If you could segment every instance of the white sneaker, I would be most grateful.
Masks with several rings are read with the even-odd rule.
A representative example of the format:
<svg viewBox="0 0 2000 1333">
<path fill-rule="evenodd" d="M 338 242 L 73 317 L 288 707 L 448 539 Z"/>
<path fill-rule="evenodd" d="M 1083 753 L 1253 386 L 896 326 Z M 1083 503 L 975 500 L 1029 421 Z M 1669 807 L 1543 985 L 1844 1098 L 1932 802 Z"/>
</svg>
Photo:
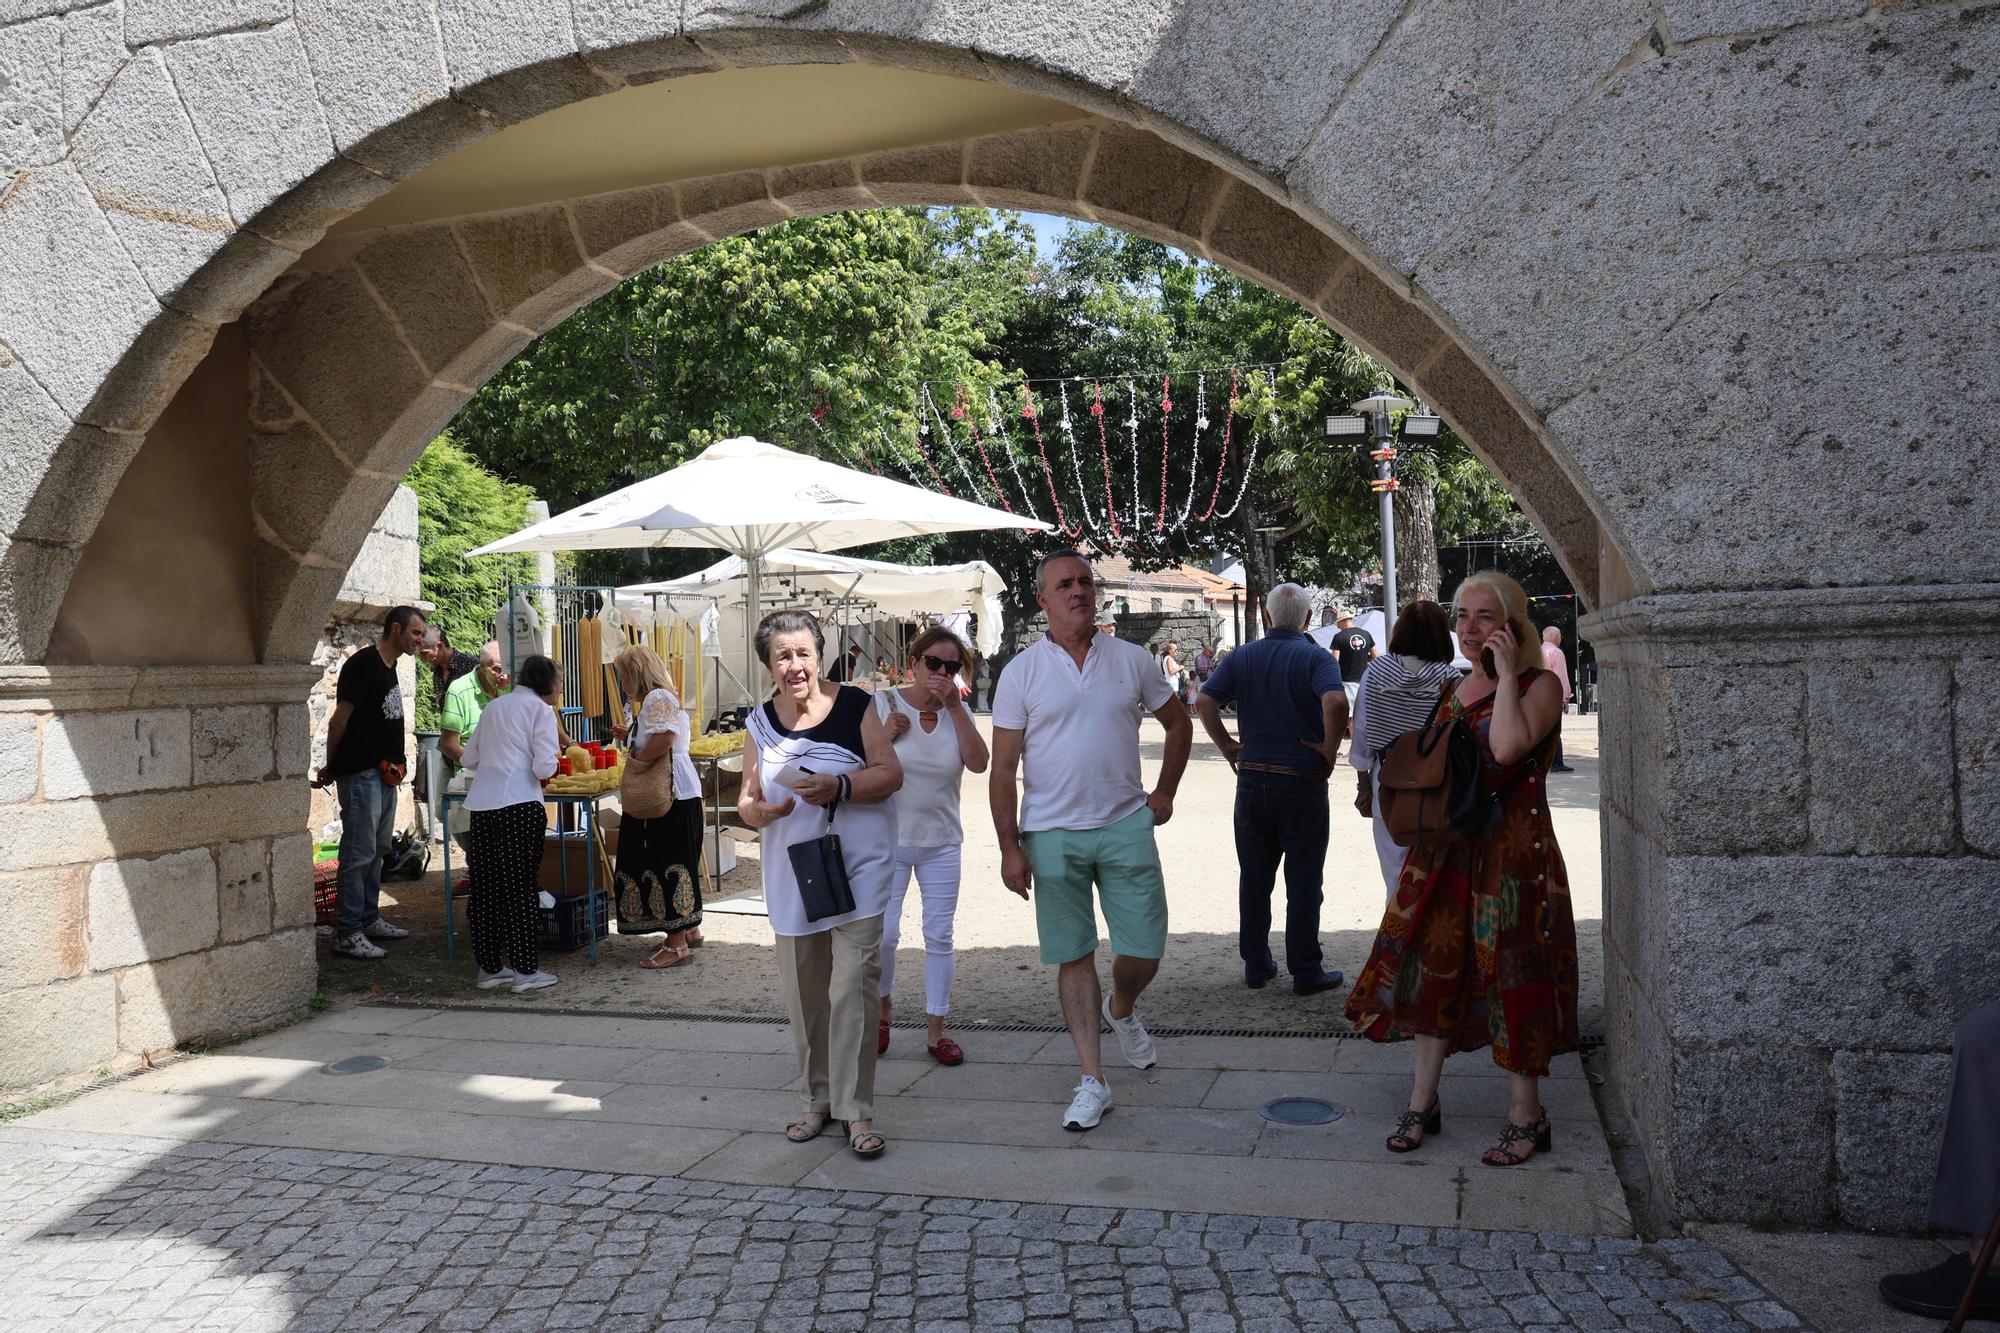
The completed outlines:
<svg viewBox="0 0 2000 1333">
<path fill-rule="evenodd" d="M 379 940 L 391 940 L 408 938 L 410 932 L 379 917 L 362 928 L 369 938 Z"/>
<path fill-rule="evenodd" d="M 375 944 L 361 931 L 355 931 L 346 936 L 336 938 L 332 946 L 334 952 L 361 959 L 378 959 L 387 956 L 386 951 Z"/>
<path fill-rule="evenodd" d="M 521 975 L 512 969 L 503 967 L 500 971 L 488 973 L 482 969 L 478 974 L 477 987 L 483 990 L 488 990 L 510 985 L 520 979 Z"/>
<path fill-rule="evenodd" d="M 1153 1068 L 1157 1063 L 1157 1052 L 1154 1042 L 1135 1010 L 1131 1016 L 1123 1020 L 1113 1017 L 1107 996 L 1102 1003 L 1102 1016 L 1117 1037 L 1122 1054 L 1128 1063 L 1135 1068 L 1143 1070 Z"/>
<path fill-rule="evenodd" d="M 510 986 L 513 992 L 522 993 L 552 986 L 557 983 L 558 978 L 554 975 L 538 969 L 535 973 L 517 977 Z"/>
<path fill-rule="evenodd" d="M 1064 1129 L 1075 1131 L 1086 1131 L 1098 1125 L 1104 1114 L 1113 1108 L 1114 1100 L 1112 1090 L 1108 1084 L 1085 1074 L 1075 1090 L 1075 1095 L 1063 1118 Z"/>
</svg>

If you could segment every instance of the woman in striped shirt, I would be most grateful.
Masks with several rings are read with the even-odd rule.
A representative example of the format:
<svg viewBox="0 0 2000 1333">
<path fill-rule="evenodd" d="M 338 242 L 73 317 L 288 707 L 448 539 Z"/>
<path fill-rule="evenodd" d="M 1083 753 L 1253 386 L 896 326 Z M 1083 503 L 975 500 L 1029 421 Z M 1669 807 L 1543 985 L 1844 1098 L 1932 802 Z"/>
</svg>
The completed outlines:
<svg viewBox="0 0 2000 1333">
<path fill-rule="evenodd" d="M 1424 728 L 1438 705 L 1445 683 L 1458 680 L 1459 674 L 1451 665 L 1454 649 L 1448 614 L 1440 604 L 1430 601 L 1415 601 L 1401 611 L 1390 636 L 1388 652 L 1371 660 L 1361 679 L 1353 721 L 1350 760 L 1358 771 L 1357 811 L 1372 819 L 1374 841 L 1388 896 L 1393 898 L 1408 850 L 1394 842 L 1383 818 L 1375 770 L 1379 757 L 1400 734 Z"/>
</svg>

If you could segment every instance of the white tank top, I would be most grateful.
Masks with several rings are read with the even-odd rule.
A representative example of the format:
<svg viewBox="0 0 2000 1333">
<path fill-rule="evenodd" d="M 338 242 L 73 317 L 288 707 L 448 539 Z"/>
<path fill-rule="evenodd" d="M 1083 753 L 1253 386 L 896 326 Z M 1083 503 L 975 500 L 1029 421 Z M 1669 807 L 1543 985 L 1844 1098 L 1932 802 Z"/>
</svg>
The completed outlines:
<svg viewBox="0 0 2000 1333">
<path fill-rule="evenodd" d="M 909 719 L 909 728 L 893 745 L 904 772 L 904 784 L 894 797 L 899 847 L 926 848 L 957 845 L 963 841 L 960 807 L 960 786 L 965 769 L 955 728 L 947 717 L 939 715 L 934 732 L 924 732 L 917 712 L 893 687 L 875 695 L 876 708 L 885 722 L 891 712 L 900 712 Z"/>
</svg>

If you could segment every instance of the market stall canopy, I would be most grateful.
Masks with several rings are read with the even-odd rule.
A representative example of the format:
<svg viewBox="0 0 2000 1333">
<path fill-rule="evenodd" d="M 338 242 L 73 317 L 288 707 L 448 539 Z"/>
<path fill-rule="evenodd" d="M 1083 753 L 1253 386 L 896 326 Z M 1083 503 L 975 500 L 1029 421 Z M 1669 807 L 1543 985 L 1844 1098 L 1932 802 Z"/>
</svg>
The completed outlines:
<svg viewBox="0 0 2000 1333">
<path fill-rule="evenodd" d="M 744 436 L 711 445 L 692 461 L 545 520 L 470 552 L 474 556 L 500 553 L 668 547 L 705 547 L 752 559 L 782 548 L 823 553 L 901 537 L 1005 528 L 1047 531 L 1051 525 L 844 467 Z"/>
<path fill-rule="evenodd" d="M 890 617 L 907 618 L 922 614 L 940 618 L 964 609 L 978 614 L 978 651 L 989 655 L 1000 648 L 1001 600 L 1007 585 L 993 566 L 981 561 L 935 566 L 910 566 L 806 550 L 780 549 L 767 552 L 760 561 L 762 578 L 785 580 L 798 592 L 832 598 L 855 598 L 869 603 Z M 712 598 L 725 607 L 746 603 L 750 589 L 747 562 L 733 555 L 696 574 L 673 580 L 625 586 L 618 590 L 621 610 L 629 615 L 641 609 L 640 600 L 648 596 Z"/>
</svg>

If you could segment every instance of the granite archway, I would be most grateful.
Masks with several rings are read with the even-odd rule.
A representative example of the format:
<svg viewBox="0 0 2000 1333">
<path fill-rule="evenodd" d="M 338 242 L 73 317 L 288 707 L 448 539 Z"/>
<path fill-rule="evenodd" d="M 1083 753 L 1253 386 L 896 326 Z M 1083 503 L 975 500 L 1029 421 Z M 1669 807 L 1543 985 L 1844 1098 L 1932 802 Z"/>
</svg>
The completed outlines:
<svg viewBox="0 0 2000 1333">
<path fill-rule="evenodd" d="M 1015 204 L 1101 219 L 1187 245 L 1306 302 L 1422 389 L 1512 484 L 1596 606 L 1607 701 L 1607 922 L 1614 1063 L 1664 1193 L 1692 1212 L 1908 1221 L 1909 1145 L 1873 1132 L 1885 1110 L 1927 1104 L 1955 1013 L 1995 991 L 1993 721 L 1978 703 L 2000 670 L 1982 644 L 2000 609 L 1982 554 L 2000 504 L 1981 481 L 1994 270 L 1995 10 L 1977 5 L 1773 4 L 1750 30 L 1693 0 L 1495 14 L 1465 3 L 1273 4 L 1236 19 L 1174 0 L 877 5 L 687 7 L 685 17 L 599 0 L 318 0 L 164 10 L 32 0 L 0 36 L 16 63 L 56 52 L 0 162 L 0 246 L 16 263 L 0 291 L 1 651 L 7 659 L 0 741 L 16 760 L 0 793 L 8 886 L 37 924 L 0 981 L 10 1080 L 46 1076 L 283 1012 L 310 982 L 311 935 L 300 926 L 298 655 L 388 488 L 468 392 L 530 336 L 644 263 L 781 217 L 878 202 Z M 371 227 L 342 222 L 499 131 L 658 82 L 853 63 L 1009 88 L 1067 108 L 1042 123 L 904 141 Z M 246 555 L 216 605 L 235 599 L 240 630 L 193 637 L 141 614 L 108 628 L 88 593 L 188 522 L 119 487 L 135 457 L 163 449 L 235 477 L 214 517 Z M 233 940 L 187 904 L 255 861 L 272 889 L 263 929 Z M 1842 650 L 1857 618 L 1897 636 L 1892 656 Z"/>
</svg>

